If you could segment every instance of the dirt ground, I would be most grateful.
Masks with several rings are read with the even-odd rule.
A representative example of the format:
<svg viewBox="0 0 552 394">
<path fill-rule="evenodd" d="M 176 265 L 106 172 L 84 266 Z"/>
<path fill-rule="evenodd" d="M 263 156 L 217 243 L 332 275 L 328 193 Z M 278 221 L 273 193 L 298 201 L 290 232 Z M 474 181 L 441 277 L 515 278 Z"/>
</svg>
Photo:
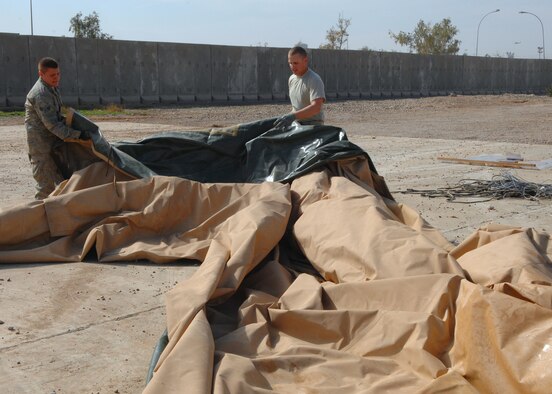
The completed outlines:
<svg viewBox="0 0 552 394">
<path fill-rule="evenodd" d="M 175 264 L 161 265 L 142 263 L 101 264 L 87 262 L 68 264 L 1 264 L 0 270 L 0 393 L 135 393 L 143 390 L 153 348 L 164 327 L 164 294 L 179 281 L 190 276 L 196 267 Z M 501 173 L 501 168 L 451 164 L 436 159 L 440 156 L 466 158 L 480 154 L 516 153 L 528 160 L 552 159 L 552 98 L 532 95 L 495 95 L 491 96 L 455 96 L 408 99 L 332 101 L 326 104 L 326 123 L 343 128 L 352 141 L 367 151 L 397 200 L 414 208 L 432 225 L 454 243 L 459 243 L 480 226 L 489 223 L 531 227 L 552 233 L 552 202 L 548 200 L 505 199 L 465 204 L 458 204 L 401 192 L 409 189 L 431 189 L 453 185 L 465 178 L 488 180 Z M 109 141 L 136 140 L 161 131 L 232 125 L 280 115 L 290 110 L 288 103 L 275 104 L 133 109 L 119 115 L 92 117 Z M 0 118 L 0 211 L 32 200 L 34 188 L 26 151 L 26 142 L 22 116 Z M 536 170 L 516 170 L 509 171 L 519 177 L 534 182 L 552 184 L 552 169 Z"/>
<path fill-rule="evenodd" d="M 342 127 L 353 140 L 357 133 L 364 135 L 398 137 L 493 141 L 539 144 L 552 144 L 552 136 L 550 122 L 552 115 L 549 110 L 552 103 L 552 97 L 528 95 L 499 95 L 495 96 L 455 96 L 392 100 L 355 100 L 331 102 L 325 106 L 326 123 Z M 196 127 L 231 125 L 280 115 L 290 111 L 290 105 L 282 104 L 202 107 L 196 107 L 173 109 L 150 109 L 145 111 L 135 110 L 129 120 L 134 122 L 166 124 Z"/>
</svg>

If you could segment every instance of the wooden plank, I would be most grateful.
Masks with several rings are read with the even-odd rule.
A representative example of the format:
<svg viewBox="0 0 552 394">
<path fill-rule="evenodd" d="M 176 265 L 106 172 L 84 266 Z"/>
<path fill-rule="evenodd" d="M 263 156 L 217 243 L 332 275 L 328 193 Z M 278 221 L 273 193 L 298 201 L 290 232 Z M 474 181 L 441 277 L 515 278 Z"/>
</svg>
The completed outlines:
<svg viewBox="0 0 552 394">
<path fill-rule="evenodd" d="M 531 169 L 538 169 L 535 163 L 529 163 L 517 161 L 495 161 L 477 160 L 456 158 L 446 157 L 439 157 L 436 159 L 440 160 L 454 163 L 463 164 L 483 166 L 502 167 L 508 168 Z"/>
</svg>

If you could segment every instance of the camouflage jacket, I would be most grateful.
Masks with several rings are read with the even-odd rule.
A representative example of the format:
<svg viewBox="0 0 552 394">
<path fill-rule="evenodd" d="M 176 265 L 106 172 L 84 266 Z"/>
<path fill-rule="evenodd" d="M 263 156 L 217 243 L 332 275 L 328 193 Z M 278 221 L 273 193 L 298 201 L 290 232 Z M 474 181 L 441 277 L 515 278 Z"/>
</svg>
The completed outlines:
<svg viewBox="0 0 552 394">
<path fill-rule="evenodd" d="M 57 89 L 48 85 L 39 78 L 26 97 L 25 108 L 25 123 L 29 144 L 33 143 L 34 147 L 43 150 L 47 150 L 59 139 L 65 140 L 68 138 L 78 139 L 80 135 L 80 131 L 75 130 L 65 125 L 64 118 L 61 113 L 62 102 L 61 97 Z"/>
</svg>

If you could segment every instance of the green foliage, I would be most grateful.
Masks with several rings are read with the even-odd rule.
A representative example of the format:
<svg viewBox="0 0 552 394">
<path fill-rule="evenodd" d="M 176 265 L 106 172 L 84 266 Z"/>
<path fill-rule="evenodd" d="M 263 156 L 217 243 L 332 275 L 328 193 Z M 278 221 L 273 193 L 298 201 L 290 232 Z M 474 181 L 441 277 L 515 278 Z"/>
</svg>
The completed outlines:
<svg viewBox="0 0 552 394">
<path fill-rule="evenodd" d="M 349 34 L 347 31 L 351 23 L 351 19 L 345 19 L 340 13 L 338 20 L 337 26 L 335 27 L 332 26 L 327 32 L 326 37 L 327 42 L 325 44 L 321 44 L 319 48 L 324 49 L 342 49 L 348 41 Z"/>
<path fill-rule="evenodd" d="M 25 113 L 24 111 L 0 111 L 0 117 L 23 117 Z"/>
<path fill-rule="evenodd" d="M 458 29 L 451 22 L 450 18 L 444 18 L 441 22 L 434 25 L 430 23 L 426 23 L 422 20 L 419 21 L 414 31 L 410 33 L 400 32 L 396 34 L 389 32 L 389 35 L 393 38 L 396 43 L 402 46 L 408 46 L 411 52 L 415 52 L 419 54 L 457 54 L 459 51 L 460 41 L 454 38 L 458 34 Z"/>
<path fill-rule="evenodd" d="M 122 105 L 113 103 L 107 105 L 103 108 L 106 113 L 108 114 L 112 114 L 123 113 L 124 111 L 124 109 Z"/>
<path fill-rule="evenodd" d="M 548 96 L 552 97 L 552 86 L 550 86 L 547 91 Z"/>
<path fill-rule="evenodd" d="M 118 115 L 126 115 L 130 116 L 135 115 L 141 115 L 135 111 L 131 112 L 127 111 L 122 105 L 118 104 L 109 104 L 100 108 L 88 109 L 78 109 L 77 111 L 81 114 L 85 116 L 95 116 Z M 0 118 L 15 117 L 22 117 L 25 115 L 25 111 L 13 110 L 8 110 L 4 111 L 0 110 Z M 62 107 L 62 113 L 66 115 L 67 107 Z"/>
<path fill-rule="evenodd" d="M 79 113 L 85 116 L 93 116 L 126 115 L 130 115 L 121 105 L 115 104 L 108 104 L 108 105 L 100 108 L 86 109 L 78 109 Z"/>
<path fill-rule="evenodd" d="M 90 14 L 83 17 L 82 12 L 77 13 L 70 21 L 69 31 L 74 33 L 75 38 L 111 39 L 114 37 L 102 32 L 100 26 L 100 22 L 99 15 L 95 11 Z"/>
</svg>

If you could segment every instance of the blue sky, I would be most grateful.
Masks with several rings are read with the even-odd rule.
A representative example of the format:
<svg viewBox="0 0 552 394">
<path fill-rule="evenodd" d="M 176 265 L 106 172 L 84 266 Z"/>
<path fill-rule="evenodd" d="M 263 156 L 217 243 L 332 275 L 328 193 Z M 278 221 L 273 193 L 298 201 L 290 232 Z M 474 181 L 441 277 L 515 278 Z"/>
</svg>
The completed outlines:
<svg viewBox="0 0 552 394">
<path fill-rule="evenodd" d="M 70 18 L 80 11 L 85 15 L 95 11 L 99 14 L 102 31 L 112 35 L 114 39 L 247 46 L 290 47 L 300 41 L 315 49 L 325 41 L 326 30 L 336 24 L 340 14 L 350 20 L 348 49 L 359 49 L 365 46 L 374 50 L 407 52 L 408 48 L 397 46 L 389 36 L 389 32 L 412 31 L 420 19 L 435 24 L 448 16 L 459 30 L 457 37 L 461 42 L 460 54 L 475 55 L 478 25 L 484 15 L 496 9 L 502 10 L 487 16 L 480 24 L 478 54 L 505 57 L 507 52 L 513 52 L 516 58 L 538 58 L 537 46 L 542 46 L 543 36 L 540 21 L 532 15 L 518 13 L 521 9 L 536 14 L 543 23 L 548 60 L 552 57 L 552 20 L 552 0 L 503 0 L 499 1 L 473 0 L 452 1 L 444 0 L 349 0 L 327 1 L 293 0 L 88 0 L 80 1 L 54 0 L 0 0 L 0 32 L 27 34 L 31 33 L 30 5 L 32 1 L 34 34 L 49 36 L 73 36 L 68 30 Z"/>
</svg>

